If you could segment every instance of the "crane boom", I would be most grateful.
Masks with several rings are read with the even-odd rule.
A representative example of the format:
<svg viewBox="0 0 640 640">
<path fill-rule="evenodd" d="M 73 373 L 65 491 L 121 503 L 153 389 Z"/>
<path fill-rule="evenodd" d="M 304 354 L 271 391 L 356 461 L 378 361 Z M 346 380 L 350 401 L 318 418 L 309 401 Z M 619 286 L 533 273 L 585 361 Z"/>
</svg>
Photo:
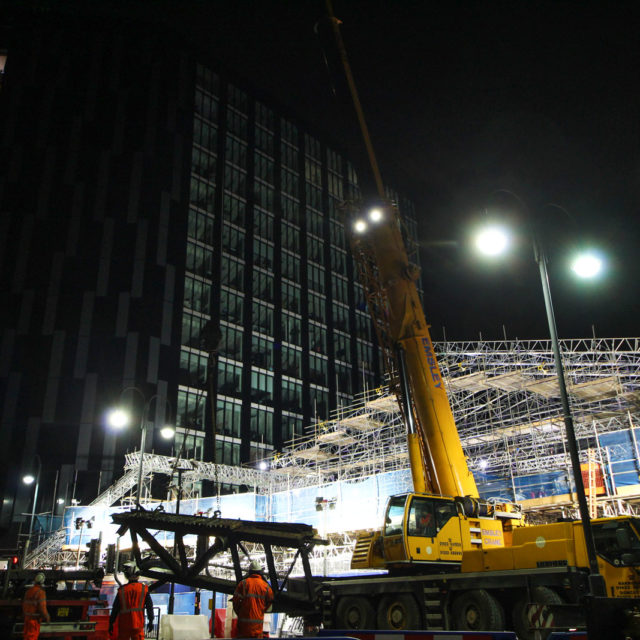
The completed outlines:
<svg viewBox="0 0 640 640">
<path fill-rule="evenodd" d="M 410 262 L 403 237 L 399 213 L 392 203 L 387 203 L 370 211 L 366 217 L 359 208 L 352 209 L 347 221 L 353 253 L 359 263 L 366 262 L 369 270 L 374 272 L 365 285 L 368 290 L 369 305 L 381 342 L 397 354 L 395 360 L 390 354 L 386 359 L 389 368 L 393 359 L 406 380 L 406 389 L 395 387 L 402 400 L 407 425 L 410 461 L 415 490 L 442 495 L 478 497 L 476 483 L 468 468 L 430 336 L 416 284 L 420 269 Z"/>
</svg>

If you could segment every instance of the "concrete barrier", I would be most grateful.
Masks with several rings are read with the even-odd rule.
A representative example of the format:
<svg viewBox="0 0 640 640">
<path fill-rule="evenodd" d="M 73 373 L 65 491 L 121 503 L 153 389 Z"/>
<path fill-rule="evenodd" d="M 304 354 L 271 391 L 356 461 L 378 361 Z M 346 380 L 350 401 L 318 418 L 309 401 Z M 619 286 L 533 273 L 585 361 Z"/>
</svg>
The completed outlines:
<svg viewBox="0 0 640 640">
<path fill-rule="evenodd" d="M 210 636 L 208 621 L 208 617 L 203 615 L 170 615 L 166 614 L 161 617 L 159 631 L 159 640 L 202 640 Z"/>
</svg>

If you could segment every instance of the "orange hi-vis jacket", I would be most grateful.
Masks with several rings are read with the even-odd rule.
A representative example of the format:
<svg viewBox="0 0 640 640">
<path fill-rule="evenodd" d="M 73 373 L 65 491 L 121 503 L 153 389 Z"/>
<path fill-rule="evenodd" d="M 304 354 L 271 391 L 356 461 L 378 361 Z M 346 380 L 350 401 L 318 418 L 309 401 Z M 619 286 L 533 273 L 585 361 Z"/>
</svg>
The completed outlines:
<svg viewBox="0 0 640 640">
<path fill-rule="evenodd" d="M 40 629 L 40 621 L 43 619 L 49 621 L 49 615 L 46 606 L 46 594 L 44 589 L 38 585 L 33 585 L 25 594 L 22 604 L 22 609 L 24 617 L 24 632 L 23 636 L 25 640 L 35 640 L 38 638 Z"/>
<path fill-rule="evenodd" d="M 144 629 L 144 606 L 148 591 L 147 585 L 139 582 L 129 582 L 121 587 L 118 591 L 118 597 L 120 601 L 120 608 L 118 618 L 118 628 L 122 631 L 128 631 L 134 629 Z"/>
<path fill-rule="evenodd" d="M 265 579 L 258 573 L 252 573 L 237 585 L 233 598 L 233 607 L 238 617 L 237 636 L 241 638 L 263 638 L 263 632 L 264 612 L 272 604 L 274 597 L 273 590 Z"/>
</svg>

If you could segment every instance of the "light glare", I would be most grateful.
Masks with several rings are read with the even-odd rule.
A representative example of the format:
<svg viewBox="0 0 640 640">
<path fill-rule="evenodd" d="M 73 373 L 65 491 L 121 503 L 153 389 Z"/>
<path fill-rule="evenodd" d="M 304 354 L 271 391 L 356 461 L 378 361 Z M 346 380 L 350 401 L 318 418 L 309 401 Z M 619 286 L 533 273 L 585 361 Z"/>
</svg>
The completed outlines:
<svg viewBox="0 0 640 640">
<path fill-rule="evenodd" d="M 129 414 L 125 411 L 121 409 L 115 409 L 110 412 L 108 416 L 108 424 L 112 427 L 116 429 L 121 429 L 125 427 L 129 424 L 130 418 Z"/>
<path fill-rule="evenodd" d="M 268 468 L 268 465 L 266 461 L 261 461 L 259 464 L 259 469 L 264 471 L 265 470 Z"/>
<path fill-rule="evenodd" d="M 35 478 L 33 475 L 29 474 L 23 477 L 23 483 L 29 485 L 33 484 L 34 480 L 35 482 Z"/>
<path fill-rule="evenodd" d="M 171 439 L 174 435 L 175 431 L 173 427 L 166 425 L 160 431 L 161 436 L 165 439 Z"/>
<path fill-rule="evenodd" d="M 597 275 L 601 271 L 602 265 L 602 260 L 597 256 L 591 253 L 587 253 L 578 256 L 573 262 L 572 269 L 577 276 L 583 278 L 591 278 Z"/>
<path fill-rule="evenodd" d="M 370 209 L 369 216 L 370 221 L 376 223 L 382 220 L 383 215 L 381 209 L 377 208 L 375 208 L 371 210 Z"/>
<path fill-rule="evenodd" d="M 506 250 L 508 243 L 508 237 L 505 231 L 498 227 L 487 227 L 478 233 L 475 240 L 476 248 L 485 255 L 494 256 L 501 254 Z"/>
<path fill-rule="evenodd" d="M 363 233 L 366 231 L 367 227 L 367 223 L 363 220 L 359 219 L 354 224 L 354 228 L 355 232 L 359 233 Z"/>
</svg>

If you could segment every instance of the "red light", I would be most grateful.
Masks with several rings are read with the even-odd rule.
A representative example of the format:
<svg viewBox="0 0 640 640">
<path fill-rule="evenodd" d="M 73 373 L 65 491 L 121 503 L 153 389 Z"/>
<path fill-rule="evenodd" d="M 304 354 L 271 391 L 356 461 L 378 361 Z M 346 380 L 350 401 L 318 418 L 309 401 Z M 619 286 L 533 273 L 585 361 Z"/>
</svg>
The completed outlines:
<svg viewBox="0 0 640 640">
<path fill-rule="evenodd" d="M 11 564 L 14 568 L 15 567 L 19 564 L 19 557 L 14 555 L 14 556 L 11 557 Z"/>
</svg>

